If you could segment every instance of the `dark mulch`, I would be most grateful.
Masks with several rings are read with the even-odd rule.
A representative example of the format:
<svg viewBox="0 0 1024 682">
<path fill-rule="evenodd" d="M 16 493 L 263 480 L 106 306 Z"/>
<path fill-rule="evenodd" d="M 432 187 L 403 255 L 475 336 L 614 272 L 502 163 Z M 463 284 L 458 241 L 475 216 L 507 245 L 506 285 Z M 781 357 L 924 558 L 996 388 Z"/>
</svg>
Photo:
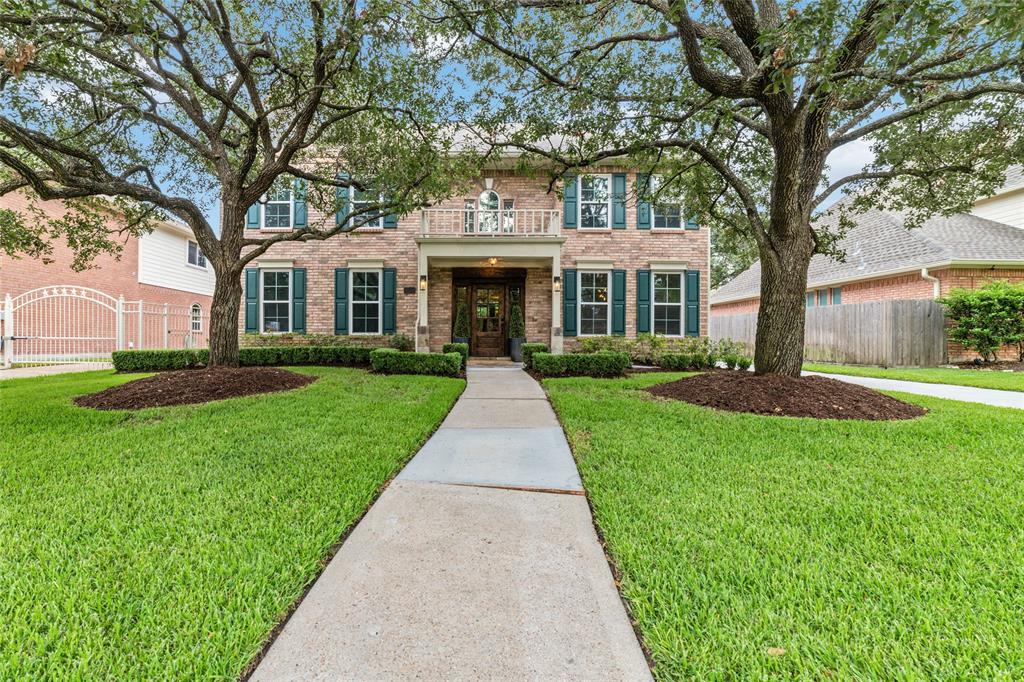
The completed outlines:
<svg viewBox="0 0 1024 682">
<path fill-rule="evenodd" d="M 127 410 L 166 406 L 201 403 L 235 397 L 268 393 L 295 389 L 312 383 L 317 377 L 269 367 L 242 367 L 238 368 L 215 368 L 168 371 L 76 398 L 74 402 L 79 406 L 105 410 Z"/>
<path fill-rule="evenodd" d="M 968 362 L 955 363 L 955 366 L 961 369 L 996 371 L 1003 371 L 1024 372 L 1024 362 L 1010 361 L 1000 361 L 998 362 L 986 363 L 982 362 L 978 363 Z"/>
<path fill-rule="evenodd" d="M 713 372 L 650 387 L 648 391 L 654 395 L 727 411 L 777 416 L 806 417 L 828 419 L 893 420 L 915 418 L 926 414 L 926 409 L 900 401 L 867 388 L 825 377 L 811 376 L 798 378 L 776 375 L 758 375 L 738 371 L 734 372 Z"/>
</svg>

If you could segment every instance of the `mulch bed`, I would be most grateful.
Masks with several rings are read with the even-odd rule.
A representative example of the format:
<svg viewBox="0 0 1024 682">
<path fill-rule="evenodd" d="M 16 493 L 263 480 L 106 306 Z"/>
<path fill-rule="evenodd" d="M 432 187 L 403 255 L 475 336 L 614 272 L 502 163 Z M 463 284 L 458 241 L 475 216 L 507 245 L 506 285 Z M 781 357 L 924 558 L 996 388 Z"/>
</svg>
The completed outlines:
<svg viewBox="0 0 1024 682">
<path fill-rule="evenodd" d="M 136 380 L 95 393 L 77 397 L 74 401 L 77 405 L 102 410 L 129 410 L 156 407 L 201 403 L 235 397 L 261 394 L 295 389 L 312 383 L 317 377 L 269 367 L 244 367 L 236 368 L 220 367 L 163 372 L 153 376 Z"/>
<path fill-rule="evenodd" d="M 826 419 L 894 420 L 915 418 L 926 414 L 926 410 L 918 406 L 906 403 L 864 387 L 825 377 L 811 376 L 798 378 L 776 375 L 758 375 L 738 371 L 706 373 L 668 383 L 655 385 L 646 389 L 655 396 L 679 400 L 726 411 L 775 416 L 806 417 Z"/>
<path fill-rule="evenodd" d="M 960 369 L 972 370 L 995 371 L 1003 371 L 1024 372 L 1024 362 L 1010 361 L 1002 361 L 990 363 L 975 363 L 970 361 L 968 362 L 955 363 L 955 366 Z"/>
</svg>

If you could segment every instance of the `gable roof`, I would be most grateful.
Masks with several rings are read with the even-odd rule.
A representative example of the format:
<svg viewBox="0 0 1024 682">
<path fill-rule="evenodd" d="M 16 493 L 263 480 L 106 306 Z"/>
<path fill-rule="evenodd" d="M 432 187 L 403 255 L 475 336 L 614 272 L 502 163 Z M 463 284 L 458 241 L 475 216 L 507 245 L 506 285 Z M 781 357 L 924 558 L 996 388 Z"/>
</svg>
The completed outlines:
<svg viewBox="0 0 1024 682">
<path fill-rule="evenodd" d="M 856 223 L 838 243 L 846 255 L 844 263 L 822 254 L 813 256 L 808 271 L 808 289 L 846 281 L 854 281 L 918 269 L 956 263 L 1009 264 L 1024 264 L 1024 230 L 968 214 L 933 217 L 917 228 L 907 230 L 903 216 L 898 212 L 872 209 L 855 217 Z M 712 304 L 758 297 L 760 288 L 760 261 L 711 293 L 710 300 Z M 824 226 L 837 226 L 838 215 L 828 215 L 814 222 Z"/>
</svg>

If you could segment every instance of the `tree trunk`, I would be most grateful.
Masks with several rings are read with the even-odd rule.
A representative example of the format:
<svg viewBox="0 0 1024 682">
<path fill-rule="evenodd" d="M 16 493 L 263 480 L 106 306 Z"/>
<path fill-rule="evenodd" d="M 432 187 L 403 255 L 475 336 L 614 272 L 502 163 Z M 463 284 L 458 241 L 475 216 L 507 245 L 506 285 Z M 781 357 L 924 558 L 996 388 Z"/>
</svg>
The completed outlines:
<svg viewBox="0 0 1024 682">
<path fill-rule="evenodd" d="M 793 240 L 795 243 L 782 244 L 778 251 L 768 247 L 761 249 L 761 294 L 757 325 L 754 365 L 757 374 L 780 374 L 799 378 L 803 361 L 807 272 L 812 250 L 798 242 L 806 240 Z M 811 241 L 808 233 L 806 241 Z"/>
<path fill-rule="evenodd" d="M 211 306 L 210 329 L 210 366 L 236 367 L 239 363 L 239 315 L 242 290 L 240 275 L 230 270 L 222 275 L 218 272 Z"/>
</svg>

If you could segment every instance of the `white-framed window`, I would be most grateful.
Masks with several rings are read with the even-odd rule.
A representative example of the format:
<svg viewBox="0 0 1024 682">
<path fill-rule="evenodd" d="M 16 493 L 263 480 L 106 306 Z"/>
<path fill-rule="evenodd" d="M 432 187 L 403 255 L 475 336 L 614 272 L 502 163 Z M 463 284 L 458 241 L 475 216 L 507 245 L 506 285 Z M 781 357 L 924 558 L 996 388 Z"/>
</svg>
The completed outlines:
<svg viewBox="0 0 1024 682">
<path fill-rule="evenodd" d="M 580 177 L 580 189 L 579 204 L 580 216 L 579 227 L 584 228 L 611 228 L 611 175 L 587 175 Z"/>
<path fill-rule="evenodd" d="M 261 298 L 260 304 L 261 328 L 262 333 L 282 333 L 291 331 L 291 270 L 260 270 L 261 284 L 260 288 Z"/>
<path fill-rule="evenodd" d="M 191 240 L 187 240 L 187 264 L 204 269 L 207 267 L 207 262 L 205 256 L 202 252 L 197 242 Z"/>
<path fill-rule="evenodd" d="M 654 272 L 652 276 L 652 328 L 654 333 L 669 336 L 683 336 L 684 307 L 684 278 L 682 272 Z"/>
<path fill-rule="evenodd" d="M 381 334 L 381 296 L 382 274 L 380 270 L 352 270 L 350 274 L 350 306 L 351 334 Z"/>
<path fill-rule="evenodd" d="M 352 186 L 348 187 L 351 210 L 352 214 L 357 214 L 356 221 L 361 223 L 360 228 L 383 228 L 383 217 L 378 210 L 375 216 L 373 212 L 359 213 L 365 211 L 369 206 L 378 205 L 383 201 L 383 197 L 377 193 L 366 190 L 360 190 Z"/>
<path fill-rule="evenodd" d="M 681 229 L 685 223 L 682 217 L 682 208 L 680 203 L 673 201 L 673 197 L 669 196 L 662 198 L 658 197 L 657 193 L 662 187 L 663 179 L 659 176 L 653 176 L 650 181 L 650 190 L 653 198 L 651 206 L 653 218 L 653 228 L 658 229 Z"/>
<path fill-rule="evenodd" d="M 294 194 L 290 185 L 281 182 L 280 186 L 272 188 L 266 195 L 262 213 L 263 219 L 262 228 L 271 230 L 276 229 L 284 230 L 291 229 L 294 223 Z"/>
<path fill-rule="evenodd" d="M 478 231 L 482 233 L 493 233 L 498 231 L 500 220 L 500 214 L 499 210 L 501 206 L 500 198 L 497 192 L 486 188 L 478 197 Z"/>
<path fill-rule="evenodd" d="M 583 336 L 592 335 L 606 335 L 610 333 L 610 271 L 580 271 L 579 276 L 579 335 Z"/>
<path fill-rule="evenodd" d="M 193 303 L 190 309 L 190 328 L 193 333 L 197 333 L 202 332 L 202 306 L 198 303 Z"/>
</svg>

